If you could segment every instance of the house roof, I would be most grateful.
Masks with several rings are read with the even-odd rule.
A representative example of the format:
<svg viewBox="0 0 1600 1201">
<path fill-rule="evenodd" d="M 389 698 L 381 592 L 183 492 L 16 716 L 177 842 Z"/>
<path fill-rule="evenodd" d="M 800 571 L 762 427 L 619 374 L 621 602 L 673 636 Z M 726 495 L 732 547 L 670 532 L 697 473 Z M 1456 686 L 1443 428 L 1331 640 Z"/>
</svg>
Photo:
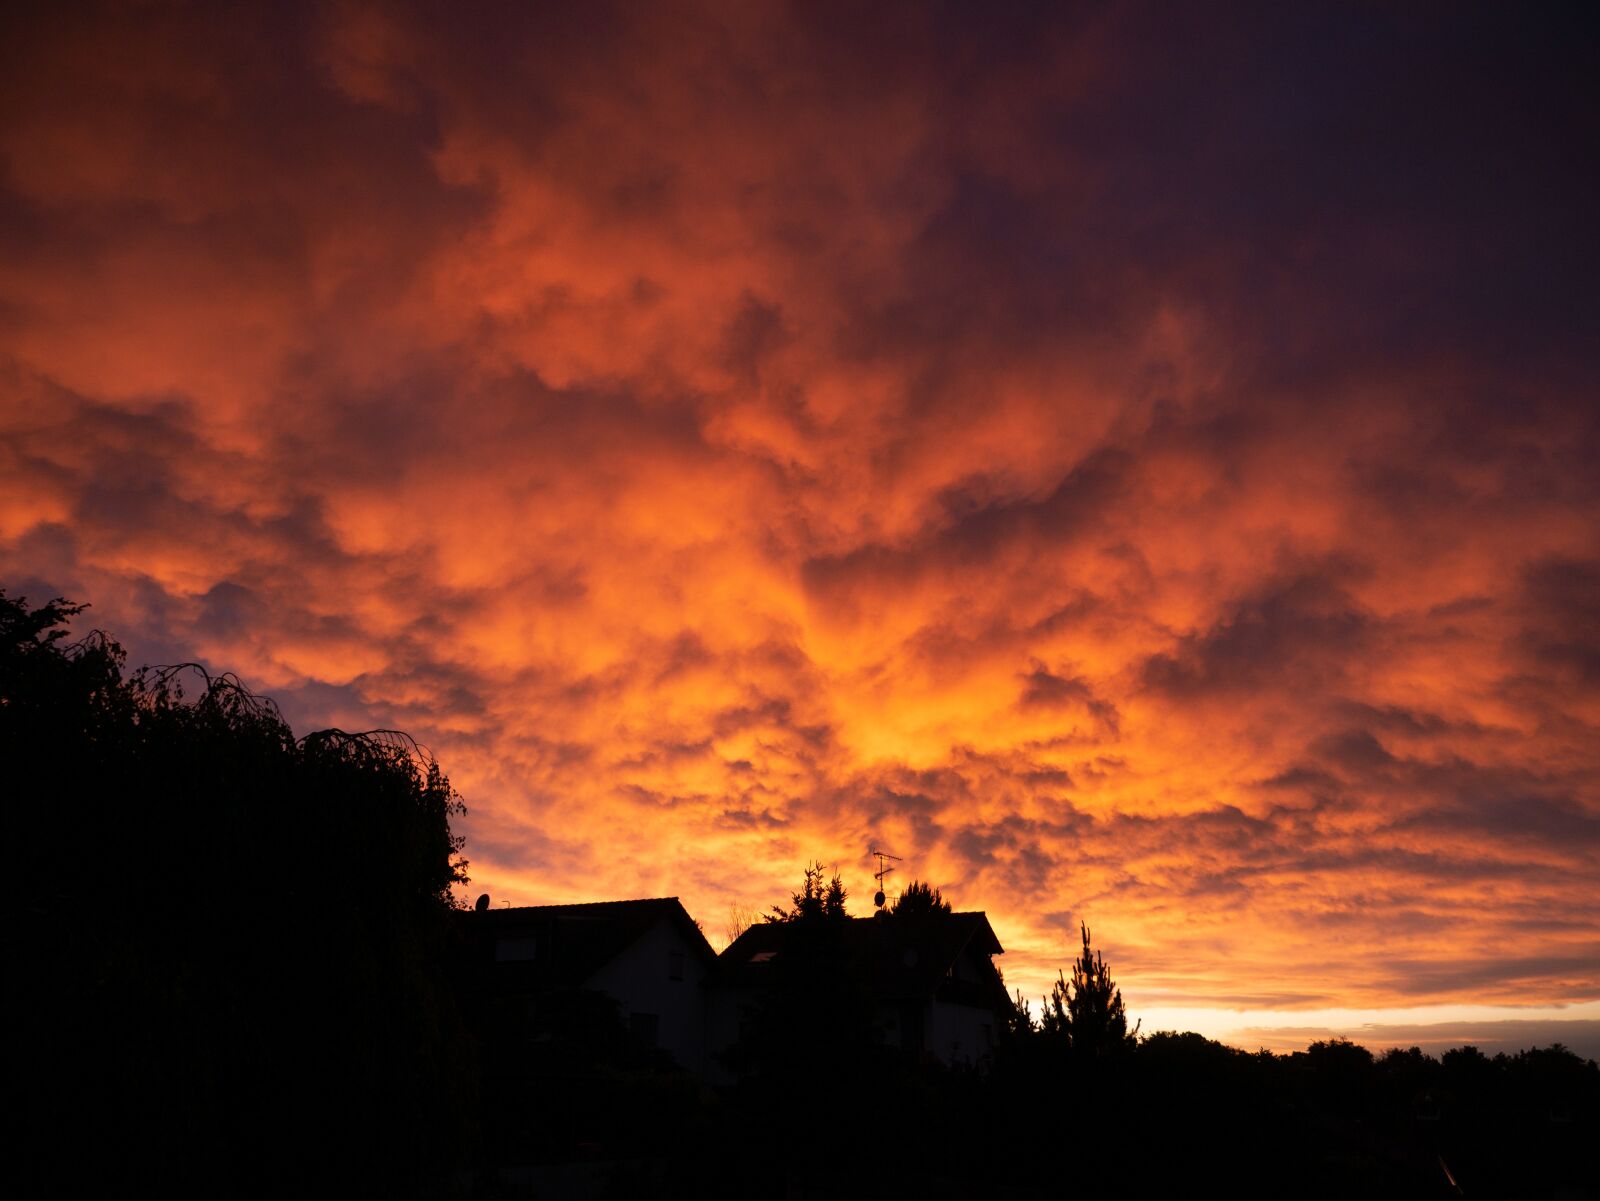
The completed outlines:
<svg viewBox="0 0 1600 1201">
<path fill-rule="evenodd" d="M 517 974 L 528 985 L 540 987 L 578 987 L 663 920 L 673 923 L 693 952 L 708 962 L 715 961 L 715 953 L 677 897 L 669 897 L 560 905 L 492 908 L 465 914 L 463 919 L 484 936 L 491 949 L 509 939 L 526 940 L 515 960 L 496 964 L 504 972 Z"/>
<path fill-rule="evenodd" d="M 1004 952 L 983 912 L 964 912 L 940 915 L 851 918 L 840 928 L 845 949 L 873 994 L 885 1000 L 926 999 L 951 992 L 949 974 L 964 951 L 970 948 L 987 964 L 988 956 Z M 763 987 L 770 981 L 771 965 L 781 954 L 795 926 L 787 921 L 752 925 L 718 957 L 716 981 L 729 986 Z M 996 972 L 987 979 L 969 982 L 960 1000 L 985 1006 L 1010 1003 Z"/>
</svg>

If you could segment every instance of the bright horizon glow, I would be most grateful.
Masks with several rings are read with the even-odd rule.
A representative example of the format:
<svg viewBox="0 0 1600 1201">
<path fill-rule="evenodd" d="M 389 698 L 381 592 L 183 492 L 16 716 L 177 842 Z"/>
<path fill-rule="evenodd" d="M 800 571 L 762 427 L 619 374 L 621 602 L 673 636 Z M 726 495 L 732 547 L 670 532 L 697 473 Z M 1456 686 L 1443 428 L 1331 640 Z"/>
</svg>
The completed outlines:
<svg viewBox="0 0 1600 1201">
<path fill-rule="evenodd" d="M 1531 1006 L 1438 1005 L 1391 1009 L 1237 1010 L 1173 1007 L 1130 1009 L 1130 1018 L 1143 1021 L 1142 1035 L 1164 1030 L 1191 1031 L 1248 1051 L 1264 1048 L 1275 1051 L 1300 1050 L 1317 1038 L 1346 1037 L 1378 1053 L 1389 1047 L 1419 1045 L 1436 1057 L 1442 1049 L 1473 1043 L 1482 1046 L 1485 1027 L 1511 1023 L 1504 1035 L 1519 1048 L 1561 1041 L 1544 1023 L 1587 1023 L 1570 1027 L 1571 1047 L 1587 1057 L 1600 1057 L 1600 1002 L 1586 1002 L 1563 1007 Z M 1517 1028 L 1529 1030 L 1525 1043 L 1516 1039 Z"/>
</svg>

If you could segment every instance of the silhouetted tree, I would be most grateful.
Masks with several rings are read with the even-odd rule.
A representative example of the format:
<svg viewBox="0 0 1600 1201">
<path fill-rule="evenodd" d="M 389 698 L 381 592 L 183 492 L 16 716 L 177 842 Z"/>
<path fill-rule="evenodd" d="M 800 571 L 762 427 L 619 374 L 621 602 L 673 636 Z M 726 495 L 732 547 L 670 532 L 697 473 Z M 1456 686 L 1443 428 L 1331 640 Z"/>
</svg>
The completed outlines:
<svg viewBox="0 0 1600 1201">
<path fill-rule="evenodd" d="M 444 971 L 453 885 L 466 879 L 449 819 L 463 810 L 439 766 L 404 736 L 323 731 L 297 740 L 274 706 L 228 676 L 189 667 L 124 673 L 122 647 L 99 631 L 71 642 L 65 624 L 83 609 L 59 599 L 34 609 L 0 591 L 0 754 L 15 788 L 10 816 L 19 846 L 24 920 L 8 924 L 7 961 L 30 965 L 16 992 L 31 1021 L 16 1070 L 32 1084 L 25 1138 L 43 1165 L 53 1136 L 95 1150 L 92 1158 L 71 1158 L 76 1185 L 91 1193 L 96 1167 L 130 1177 L 147 1176 L 180 1193 L 231 1180 L 240 1190 L 267 1192 L 315 1168 L 321 1179 L 369 1191 L 419 1191 L 462 1160 L 471 1137 L 471 1056 Z"/>
<path fill-rule="evenodd" d="M 1074 967 L 1070 984 L 1060 972 L 1049 997 L 1045 998 L 1040 1020 L 1040 1034 L 1068 1047 L 1076 1058 L 1103 1059 L 1130 1052 L 1137 1042 L 1137 1024 L 1133 1032 L 1128 1030 L 1124 1005 L 1119 989 L 1112 980 L 1103 956 L 1091 950 L 1090 932 L 1086 924 L 1081 924 L 1082 952 Z"/>
<path fill-rule="evenodd" d="M 1017 989 L 1014 996 L 1012 1009 L 1008 1015 L 1005 1030 L 1007 1035 L 1016 1038 L 1025 1038 L 1038 1032 L 1038 1026 L 1032 1015 L 1030 1002 L 1022 996 L 1021 990 Z"/>
<path fill-rule="evenodd" d="M 952 907 L 943 897 L 940 890 L 920 881 L 912 881 L 897 899 L 891 909 L 892 913 L 899 916 L 926 916 L 952 913 Z"/>
<path fill-rule="evenodd" d="M 723 931 L 726 943 L 731 944 L 761 917 L 760 913 L 754 907 L 741 902 L 736 902 L 730 905 Z"/>
<path fill-rule="evenodd" d="M 788 910 L 774 905 L 764 919 L 768 922 L 808 921 L 817 920 L 842 920 L 848 917 L 845 905 L 848 895 L 837 872 L 827 880 L 822 865 L 818 862 L 804 867 L 802 887 L 791 895 L 792 905 Z"/>
</svg>

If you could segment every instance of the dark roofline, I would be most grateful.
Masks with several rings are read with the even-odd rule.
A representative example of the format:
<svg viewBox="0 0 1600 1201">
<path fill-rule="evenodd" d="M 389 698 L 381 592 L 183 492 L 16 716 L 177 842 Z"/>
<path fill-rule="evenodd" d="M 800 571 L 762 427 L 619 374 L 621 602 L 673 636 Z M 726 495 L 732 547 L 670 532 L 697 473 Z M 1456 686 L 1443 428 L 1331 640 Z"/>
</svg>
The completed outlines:
<svg viewBox="0 0 1600 1201">
<path fill-rule="evenodd" d="M 987 941 L 991 946 L 988 954 L 1005 954 L 1004 949 L 986 916 L 986 911 L 960 911 L 951 913 L 950 917 L 968 917 L 978 919 L 981 924 L 979 929 L 988 935 Z"/>
<path fill-rule="evenodd" d="M 969 924 L 973 924 L 973 935 L 985 934 L 986 953 L 993 955 L 1006 953 L 987 918 L 986 911 L 957 911 L 946 914 L 924 914 L 896 917 L 886 909 L 867 916 L 851 916 L 847 919 L 853 923 L 882 921 L 896 921 L 916 923 L 947 919 L 969 919 Z M 790 923 L 767 921 L 763 919 L 751 924 L 721 952 L 721 957 L 726 957 L 742 942 L 754 933 L 772 927 L 782 927 Z M 970 937 L 959 949 L 965 949 Z"/>
<path fill-rule="evenodd" d="M 676 903 L 682 908 L 680 899 L 676 896 L 655 898 L 627 898 L 599 901 L 559 903 L 537 905 L 489 907 L 482 912 L 489 914 L 547 912 L 565 911 L 576 909 L 645 905 L 659 905 L 669 903 Z"/>
<path fill-rule="evenodd" d="M 848 953 L 878 981 L 874 986 L 886 997 L 910 991 L 933 996 L 952 966 L 970 949 L 985 957 L 1005 953 L 983 911 L 894 917 L 889 915 L 852 918 L 836 927 L 845 937 Z M 721 985 L 731 987 L 762 987 L 767 969 L 755 957 L 765 952 L 781 953 L 796 925 L 790 922 L 756 923 L 746 930 L 718 956 L 716 977 Z M 991 964 L 997 1009 L 1002 998 L 1009 1004 L 995 966 Z M 920 963 L 915 959 L 901 961 L 900 949 L 919 949 L 926 953 Z"/>
<path fill-rule="evenodd" d="M 520 917 L 582 915 L 583 911 L 593 912 L 595 916 L 632 910 L 654 909 L 677 923 L 692 947 L 706 960 L 714 962 L 718 955 L 677 896 L 659 898 L 646 898 L 544 905 L 491 907 L 481 912 L 467 911 L 468 917 L 494 925 L 511 925 Z"/>
</svg>

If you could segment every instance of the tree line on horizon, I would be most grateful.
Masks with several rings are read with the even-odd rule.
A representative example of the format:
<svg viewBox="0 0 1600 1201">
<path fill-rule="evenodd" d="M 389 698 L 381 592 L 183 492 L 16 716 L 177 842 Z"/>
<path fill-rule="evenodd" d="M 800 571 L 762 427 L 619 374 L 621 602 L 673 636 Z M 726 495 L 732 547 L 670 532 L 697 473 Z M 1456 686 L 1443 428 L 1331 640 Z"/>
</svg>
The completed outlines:
<svg viewBox="0 0 1600 1201">
<path fill-rule="evenodd" d="M 937 1157 L 944 1171 L 911 1170 L 894 1196 L 934 1196 L 952 1179 L 1007 1187 L 1155 1196 L 1195 1190 L 1206 1182 L 1235 1196 L 1311 1196 L 1561 1198 L 1600 1195 L 1600 1174 L 1590 1149 L 1600 1141 L 1600 1065 L 1559 1044 L 1490 1056 L 1468 1044 L 1432 1057 L 1417 1047 L 1373 1051 L 1342 1036 L 1311 1042 L 1302 1052 L 1245 1051 L 1188 1031 L 1139 1032 L 1086 923 L 1080 923 L 1081 949 L 1069 972 L 1060 972 L 1037 1016 L 1019 992 L 988 1071 L 910 1064 L 886 1054 L 857 1021 L 855 1040 L 840 1039 L 839 1010 L 864 1001 L 830 976 L 820 989 L 782 988 L 785 1053 L 740 1081 L 738 1095 L 757 1107 L 777 1108 L 803 1078 L 834 1081 L 833 1095 L 886 1093 L 895 1099 L 861 1127 L 847 1131 L 827 1104 L 792 1115 L 784 1131 L 865 1173 L 892 1147 L 918 1165 Z M 772 906 L 764 919 L 835 930 L 848 915 L 843 881 L 810 864 L 788 907 Z M 926 921 L 953 910 L 937 889 L 914 880 L 886 913 Z M 808 1002 L 824 1015 L 831 1047 L 794 1038 Z M 816 961 L 791 960 L 790 971 L 818 977 Z M 760 1143 L 752 1159 L 781 1154 L 777 1143 Z"/>
<path fill-rule="evenodd" d="M 1491 1057 L 1465 1047 L 1435 1059 L 1414 1048 L 1380 1055 L 1338 1039 L 1289 1055 L 1243 1052 L 1191 1033 L 1130 1031 L 1120 992 L 1083 926 L 1081 953 L 1034 1015 L 1019 997 L 986 1072 L 908 1060 L 882 1046 L 862 982 L 845 969 L 835 934 L 848 897 L 813 864 L 790 900 L 765 919 L 799 923 L 786 995 L 752 1025 L 736 1086 L 711 1090 L 632 1038 L 602 997 L 567 997 L 553 1008 L 520 1075 L 486 1072 L 504 1048 L 463 960 L 455 890 L 468 876 L 451 820 L 465 811 L 442 768 L 418 745 L 395 732 L 294 734 L 270 701 L 196 667 L 126 670 L 122 647 L 99 630 L 73 640 L 68 627 L 83 608 L 58 599 L 34 608 L 0 590 L 0 750 L 11 770 L 24 874 L 19 920 L 7 925 L 26 1025 L 14 1057 L 28 1100 L 17 1134 L 32 1195 L 78 1195 L 155 1179 L 169 1195 L 275 1195 L 313 1178 L 331 1192 L 396 1196 L 510 1196 L 502 1169 L 531 1161 L 642 1164 L 617 1195 L 834 1196 L 816 1174 L 883 1196 L 934 1197 L 951 1188 L 1005 1187 L 1024 1197 L 1087 1189 L 1152 1194 L 1216 1174 L 1235 1195 L 1448 1196 L 1444 1163 L 1470 1196 L 1556 1197 L 1562 1188 L 1597 1188 L 1587 1148 L 1600 1123 L 1600 1067 L 1559 1046 Z M 951 908 L 937 890 L 914 881 L 890 915 L 935 920 Z"/>
</svg>

